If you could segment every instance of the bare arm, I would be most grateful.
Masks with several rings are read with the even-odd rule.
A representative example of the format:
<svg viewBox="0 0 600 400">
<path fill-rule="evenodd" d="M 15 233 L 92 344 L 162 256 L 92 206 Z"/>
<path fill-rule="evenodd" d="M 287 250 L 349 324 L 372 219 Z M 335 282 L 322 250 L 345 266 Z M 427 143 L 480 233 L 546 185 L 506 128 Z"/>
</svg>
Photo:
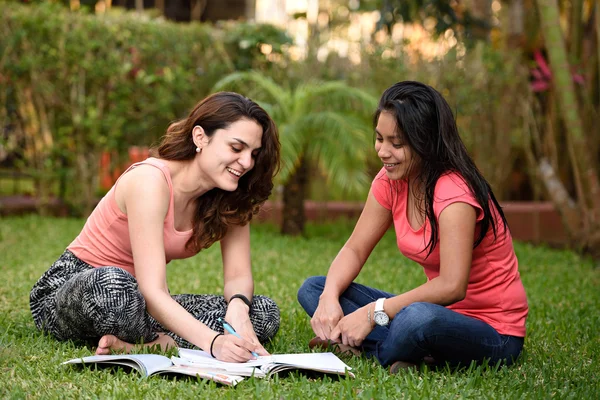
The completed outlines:
<svg viewBox="0 0 600 400">
<path fill-rule="evenodd" d="M 269 355 L 259 342 L 249 318 L 249 308 L 241 299 L 237 298 L 230 301 L 231 297 L 236 294 L 242 294 L 252 302 L 254 286 L 251 267 L 250 246 L 250 228 L 248 224 L 244 226 L 233 226 L 229 227 L 226 235 L 220 242 L 223 262 L 224 280 L 224 294 L 225 298 L 229 303 L 226 315 L 226 319 L 241 336 L 255 345 L 255 351 L 260 355 Z"/>
<path fill-rule="evenodd" d="M 476 216 L 475 209 L 466 203 L 454 203 L 445 208 L 439 217 L 440 249 L 440 272 L 439 276 L 409 291 L 385 301 L 384 310 L 391 319 L 403 308 L 415 302 L 427 302 L 442 305 L 449 305 L 465 298 L 472 257 L 472 251 Z M 332 333 L 332 337 L 338 338 L 340 335 L 342 343 L 354 346 L 359 346 L 375 325 L 373 319 L 369 325 L 368 312 L 373 315 L 375 303 L 373 302 L 357 310 L 353 313 L 343 318 Z"/>
<path fill-rule="evenodd" d="M 227 233 L 220 243 L 223 262 L 224 282 L 224 293 L 226 300 L 235 294 L 242 294 L 251 300 L 253 295 L 254 286 L 251 268 L 250 249 L 250 234 L 249 225 L 244 226 L 235 226 L 229 227 Z M 237 304 L 245 306 L 244 302 L 239 299 L 234 299 L 230 306 Z"/>
<path fill-rule="evenodd" d="M 371 191 L 368 196 L 367 201 L 353 232 L 332 263 L 328 272 L 324 290 L 320 297 L 319 305 L 311 320 L 311 324 L 316 335 L 324 339 L 336 339 L 331 334 L 338 321 L 344 316 L 339 303 L 339 297 L 342 293 L 358 275 L 375 246 L 389 227 L 392 221 L 391 211 L 386 209 L 378 203 Z"/>
<path fill-rule="evenodd" d="M 439 218 L 440 256 L 440 272 L 439 276 L 412 290 L 385 301 L 385 311 L 392 319 L 402 308 L 415 302 L 427 302 L 442 305 L 450 305 L 465 298 L 472 258 L 476 217 L 475 209 L 471 205 L 459 202 L 451 204 L 443 210 Z"/>
<path fill-rule="evenodd" d="M 170 296 L 167 285 L 165 253 L 163 235 L 164 220 L 169 207 L 170 193 L 166 180 L 157 168 L 141 166 L 124 175 L 119 184 L 119 198 L 123 199 L 124 209 L 128 217 L 129 232 L 137 280 L 141 292 L 146 302 L 148 312 L 164 327 L 197 346 L 208 351 L 211 343 L 217 333 L 196 319 L 174 300 Z M 216 353 L 219 358 L 226 361 L 245 361 L 250 358 L 248 351 L 238 347 L 240 339 L 232 338 L 229 344 L 233 350 L 221 355 Z"/>
</svg>

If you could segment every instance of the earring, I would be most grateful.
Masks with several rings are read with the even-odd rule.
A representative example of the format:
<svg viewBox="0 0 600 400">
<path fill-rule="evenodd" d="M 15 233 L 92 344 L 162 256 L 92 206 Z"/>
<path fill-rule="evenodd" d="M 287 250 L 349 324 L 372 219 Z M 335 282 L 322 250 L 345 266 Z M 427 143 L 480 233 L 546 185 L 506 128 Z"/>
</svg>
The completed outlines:
<svg viewBox="0 0 600 400">
<path fill-rule="evenodd" d="M 196 147 L 195 151 L 197 152 L 195 153 L 200 153 L 202 149 L 200 147 Z"/>
</svg>

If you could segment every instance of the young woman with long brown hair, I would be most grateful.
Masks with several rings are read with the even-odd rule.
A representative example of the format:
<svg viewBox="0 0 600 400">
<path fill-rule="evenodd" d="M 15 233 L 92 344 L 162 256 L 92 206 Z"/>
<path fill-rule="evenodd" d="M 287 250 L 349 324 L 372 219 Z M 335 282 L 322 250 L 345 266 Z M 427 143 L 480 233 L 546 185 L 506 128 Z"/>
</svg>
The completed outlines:
<svg viewBox="0 0 600 400">
<path fill-rule="evenodd" d="M 30 304 L 36 326 L 60 340 L 97 341 L 97 354 L 107 354 L 114 350 L 130 350 L 135 344 L 188 347 L 198 346 L 222 361 L 243 362 L 253 357 L 252 353 L 267 354 L 262 344 L 271 339 L 278 330 L 280 318 L 278 306 L 268 297 L 255 295 L 251 267 L 249 222 L 271 193 L 274 175 L 278 172 L 280 147 L 276 127 L 267 113 L 254 102 L 236 93 L 222 92 L 211 95 L 198 103 L 187 117 L 170 125 L 152 157 L 129 168 L 122 175 L 89 217 L 80 234 L 35 285 L 31 291 Z M 215 243 L 220 242 L 224 275 L 223 295 L 171 295 L 167 287 L 166 266 L 170 260 L 191 257 Z M 242 338 L 224 333 L 219 318 L 227 320 Z M 198 264 L 198 276 L 207 267 Z"/>
</svg>

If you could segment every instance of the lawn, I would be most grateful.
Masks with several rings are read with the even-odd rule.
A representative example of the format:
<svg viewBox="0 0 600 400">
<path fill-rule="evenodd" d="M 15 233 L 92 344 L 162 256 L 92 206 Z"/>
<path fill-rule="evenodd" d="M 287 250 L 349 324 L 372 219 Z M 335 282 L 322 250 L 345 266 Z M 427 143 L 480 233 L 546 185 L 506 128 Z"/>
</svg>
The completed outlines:
<svg viewBox="0 0 600 400">
<path fill-rule="evenodd" d="M 320 399 L 357 398 L 373 399 L 394 398 L 495 398 L 500 399 L 533 398 L 588 399 L 597 398 L 600 391 L 599 357 L 600 353 L 600 270 L 594 268 L 593 263 L 570 252 L 518 243 L 516 248 L 522 277 L 529 297 L 530 311 L 525 351 L 517 364 L 511 368 L 472 367 L 462 371 L 439 371 L 405 372 L 392 376 L 375 362 L 365 358 L 342 357 L 355 370 L 356 379 L 333 380 L 327 377 L 311 379 L 297 373 L 271 380 L 249 379 L 232 388 L 220 387 L 211 382 L 192 380 L 171 380 L 159 377 L 142 380 L 138 374 L 112 370 L 83 370 L 59 365 L 63 360 L 91 354 L 92 349 L 59 342 L 38 332 L 31 319 L 28 303 L 29 289 L 81 229 L 83 221 L 78 219 L 58 219 L 27 216 L 0 219 L 0 268 L 2 275 L 0 286 L 0 398 L 149 398 L 153 399 L 202 398 Z M 322 226 L 309 226 L 306 238 L 281 237 L 273 225 L 255 225 L 252 231 L 252 255 L 257 293 L 269 295 L 279 304 L 282 312 L 282 328 L 266 349 L 274 353 L 307 352 L 307 343 L 312 336 L 309 321 L 296 301 L 296 292 L 305 277 L 325 273 L 330 262 L 351 232 L 352 224 L 341 222 Z M 398 293 L 424 282 L 424 275 L 419 267 L 405 260 L 396 250 L 394 234 L 389 231 L 375 250 L 358 280 L 363 283 Z M 172 293 L 222 293 L 222 277 L 218 245 L 190 260 L 178 261 L 169 265 L 169 286 Z"/>
</svg>

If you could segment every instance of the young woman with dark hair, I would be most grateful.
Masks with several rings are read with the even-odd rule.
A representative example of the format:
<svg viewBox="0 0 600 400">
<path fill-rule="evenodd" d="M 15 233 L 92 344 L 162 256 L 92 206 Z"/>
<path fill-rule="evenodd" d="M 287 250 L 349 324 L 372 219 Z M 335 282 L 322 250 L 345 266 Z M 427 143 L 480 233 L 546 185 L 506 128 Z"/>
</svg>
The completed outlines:
<svg viewBox="0 0 600 400">
<path fill-rule="evenodd" d="M 438 365 L 467 365 L 472 362 L 513 363 L 522 351 L 528 305 L 518 270 L 518 263 L 505 217 L 489 185 L 478 170 L 461 140 L 449 105 L 437 91 L 422 83 L 406 81 L 395 84 L 383 93 L 374 118 L 376 138 L 375 149 L 384 166 L 373 181 L 365 206 L 352 234 L 332 263 L 326 277 L 312 277 L 306 280 L 298 292 L 298 300 L 311 317 L 311 325 L 317 337 L 311 341 L 310 346 L 326 346 L 333 342 L 342 350 L 374 356 L 384 366 L 390 366 L 393 373 L 404 367 L 414 367 L 425 361 Z M 428 282 L 401 294 L 389 293 L 353 282 L 361 271 L 369 255 L 391 224 L 395 229 L 399 249 L 403 255 L 423 266 Z"/>
<path fill-rule="evenodd" d="M 271 339 L 278 330 L 280 319 L 278 307 L 270 298 L 253 294 L 254 287 L 251 269 L 249 222 L 273 189 L 273 178 L 279 169 L 280 147 L 276 127 L 267 113 L 254 102 L 236 93 L 221 92 L 212 95 L 198 103 L 187 118 L 171 124 L 151 158 L 133 165 L 125 171 L 89 217 L 80 234 L 35 285 L 31 291 L 30 304 L 36 326 L 60 340 L 98 341 L 97 354 L 107 354 L 114 350 L 130 351 L 135 344 L 188 347 L 198 346 L 222 361 L 244 362 L 253 357 L 251 353 L 268 354 L 261 344 Z M 216 243 L 220 242 L 224 275 L 224 295 L 170 295 L 166 278 L 166 265 L 170 260 L 188 258 Z M 227 320 L 242 338 L 224 333 L 219 318 Z"/>
</svg>

